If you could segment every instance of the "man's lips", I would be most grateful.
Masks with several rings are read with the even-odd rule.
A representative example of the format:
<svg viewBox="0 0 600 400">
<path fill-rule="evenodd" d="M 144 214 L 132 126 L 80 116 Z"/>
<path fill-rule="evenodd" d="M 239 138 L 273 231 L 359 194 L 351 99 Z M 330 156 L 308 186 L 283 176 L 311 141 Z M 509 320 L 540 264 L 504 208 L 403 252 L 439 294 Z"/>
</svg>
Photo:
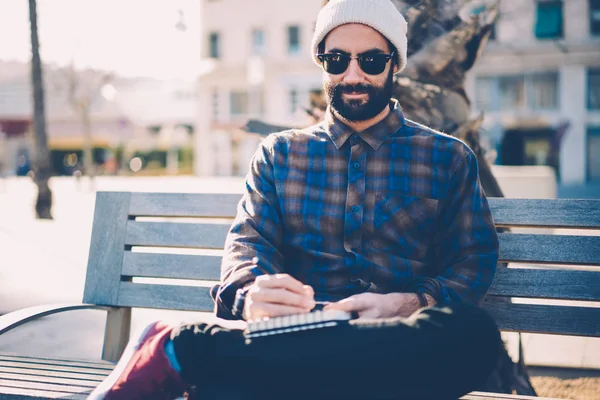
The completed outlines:
<svg viewBox="0 0 600 400">
<path fill-rule="evenodd" d="M 365 92 L 345 92 L 344 95 L 351 98 L 359 98 L 367 95 L 367 93 Z"/>
</svg>

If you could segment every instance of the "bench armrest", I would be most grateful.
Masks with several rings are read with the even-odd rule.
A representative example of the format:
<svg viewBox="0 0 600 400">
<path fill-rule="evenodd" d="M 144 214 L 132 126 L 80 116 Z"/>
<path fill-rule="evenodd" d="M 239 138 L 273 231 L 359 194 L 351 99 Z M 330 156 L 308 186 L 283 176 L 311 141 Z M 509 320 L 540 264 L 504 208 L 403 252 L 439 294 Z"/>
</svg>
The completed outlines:
<svg viewBox="0 0 600 400">
<path fill-rule="evenodd" d="M 107 311 L 111 308 L 110 307 L 91 304 L 74 303 L 72 304 L 52 304 L 30 307 L 22 309 L 0 316 L 0 335 L 28 322 L 45 316 L 67 311 L 89 309 L 97 309 Z"/>
</svg>

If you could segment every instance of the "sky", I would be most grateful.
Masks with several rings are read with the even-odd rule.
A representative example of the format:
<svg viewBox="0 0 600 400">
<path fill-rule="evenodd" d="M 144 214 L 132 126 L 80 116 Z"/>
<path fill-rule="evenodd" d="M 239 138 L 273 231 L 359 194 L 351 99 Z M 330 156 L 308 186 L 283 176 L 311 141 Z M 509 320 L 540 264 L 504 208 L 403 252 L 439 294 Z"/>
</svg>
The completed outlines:
<svg viewBox="0 0 600 400">
<path fill-rule="evenodd" d="M 41 57 L 45 63 L 67 64 L 74 62 L 77 67 L 91 67 L 114 71 L 123 76 L 150 76 L 163 79 L 191 77 L 197 72 L 200 60 L 199 0 L 38 0 L 38 21 Z M 0 0 L 0 60 L 28 61 L 31 57 L 28 0 Z M 180 19 L 179 9 L 183 11 L 183 20 L 187 28 L 184 32 L 174 27 Z"/>
</svg>

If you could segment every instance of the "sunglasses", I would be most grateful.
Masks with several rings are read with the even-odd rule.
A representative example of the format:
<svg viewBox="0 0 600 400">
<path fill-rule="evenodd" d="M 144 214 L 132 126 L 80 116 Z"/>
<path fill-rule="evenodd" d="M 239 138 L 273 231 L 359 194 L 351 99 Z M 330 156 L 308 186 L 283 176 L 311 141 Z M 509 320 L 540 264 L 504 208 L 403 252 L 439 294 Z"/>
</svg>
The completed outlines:
<svg viewBox="0 0 600 400">
<path fill-rule="evenodd" d="M 381 74 L 385 69 L 388 62 L 394 55 L 394 51 L 390 54 L 376 53 L 364 54 L 357 56 L 351 56 L 347 54 L 337 53 L 316 54 L 317 58 L 321 61 L 323 69 L 328 73 L 336 75 L 344 73 L 347 69 L 352 59 L 357 59 L 360 67 L 366 74 L 373 75 Z"/>
</svg>

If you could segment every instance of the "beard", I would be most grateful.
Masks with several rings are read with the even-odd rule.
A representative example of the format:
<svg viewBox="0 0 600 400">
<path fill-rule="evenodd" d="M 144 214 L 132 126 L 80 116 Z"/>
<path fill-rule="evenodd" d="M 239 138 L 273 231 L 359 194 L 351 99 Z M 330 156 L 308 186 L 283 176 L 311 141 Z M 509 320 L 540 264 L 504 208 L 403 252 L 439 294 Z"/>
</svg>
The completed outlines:
<svg viewBox="0 0 600 400">
<path fill-rule="evenodd" d="M 330 81 L 326 81 L 324 85 L 324 91 L 327 102 L 334 111 L 342 118 L 350 122 L 357 122 L 366 121 L 375 117 L 389 104 L 393 94 L 393 71 L 391 68 L 383 86 L 378 86 L 366 84 L 358 84 L 354 85 L 342 84 L 333 85 Z M 359 99 L 344 100 L 343 93 L 367 93 L 367 100 Z"/>
</svg>

